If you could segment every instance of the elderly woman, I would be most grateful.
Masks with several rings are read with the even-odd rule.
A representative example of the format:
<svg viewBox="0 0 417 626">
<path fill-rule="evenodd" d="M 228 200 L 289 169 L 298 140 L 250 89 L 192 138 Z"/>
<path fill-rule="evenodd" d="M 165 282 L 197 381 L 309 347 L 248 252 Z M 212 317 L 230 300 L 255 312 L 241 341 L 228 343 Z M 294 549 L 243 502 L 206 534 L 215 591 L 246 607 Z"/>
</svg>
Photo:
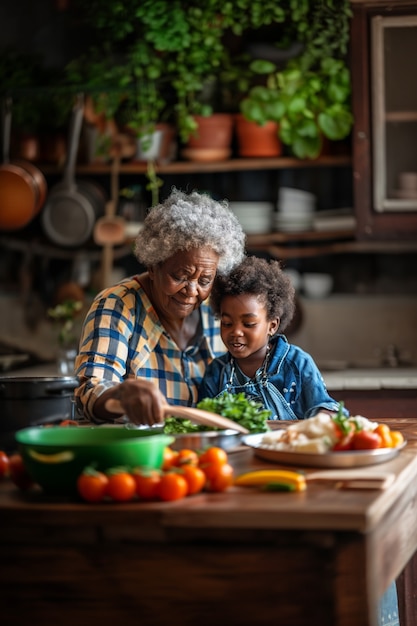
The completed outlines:
<svg viewBox="0 0 417 626">
<path fill-rule="evenodd" d="M 105 407 L 108 399 L 117 399 L 128 419 L 134 423 L 154 424 L 163 421 L 163 403 L 192 405 L 197 401 L 199 385 L 209 362 L 224 351 L 218 324 L 206 302 L 217 274 L 226 274 L 243 259 L 245 235 L 238 221 L 225 202 L 218 202 L 206 195 L 193 192 L 188 195 L 178 190 L 174 190 L 165 202 L 151 209 L 135 242 L 135 256 L 147 269 L 144 273 L 125 279 L 118 284 L 99 293 L 93 302 L 84 322 L 75 368 L 80 384 L 75 393 L 78 409 L 90 420 L 97 423 L 115 420 L 115 415 Z"/>
</svg>

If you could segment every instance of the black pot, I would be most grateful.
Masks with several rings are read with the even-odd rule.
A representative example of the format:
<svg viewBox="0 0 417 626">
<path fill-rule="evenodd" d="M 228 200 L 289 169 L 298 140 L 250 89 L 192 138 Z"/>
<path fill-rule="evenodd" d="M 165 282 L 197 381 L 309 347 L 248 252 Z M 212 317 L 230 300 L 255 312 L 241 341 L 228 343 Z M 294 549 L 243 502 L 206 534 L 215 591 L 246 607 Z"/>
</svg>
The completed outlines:
<svg viewBox="0 0 417 626">
<path fill-rule="evenodd" d="M 73 419 L 74 411 L 73 393 L 78 384 L 77 378 L 73 377 L 1 377 L 0 382 L 0 449 L 9 453 L 16 449 L 15 435 L 16 431 L 28 427 L 43 424 L 52 424 L 59 423 L 65 419 Z"/>
</svg>

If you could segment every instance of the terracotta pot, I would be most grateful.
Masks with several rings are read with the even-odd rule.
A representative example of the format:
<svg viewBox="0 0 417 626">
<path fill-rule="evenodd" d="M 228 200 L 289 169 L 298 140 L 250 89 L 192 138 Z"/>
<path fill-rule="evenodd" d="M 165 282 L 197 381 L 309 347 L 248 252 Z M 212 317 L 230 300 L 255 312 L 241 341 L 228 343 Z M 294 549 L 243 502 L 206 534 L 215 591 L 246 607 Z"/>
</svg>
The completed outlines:
<svg viewBox="0 0 417 626">
<path fill-rule="evenodd" d="M 196 133 L 190 137 L 183 152 L 183 156 L 189 160 L 206 161 L 212 161 L 223 160 L 229 158 L 231 154 L 231 145 L 233 134 L 233 128 L 234 124 L 233 115 L 218 113 L 208 117 L 200 116 L 194 116 L 198 126 Z"/>
<path fill-rule="evenodd" d="M 241 114 L 235 115 L 236 127 L 236 131 L 239 155 L 246 157 L 274 157 L 282 155 L 282 144 L 278 135 L 278 124 L 271 121 L 267 122 L 262 126 L 254 122 L 248 120 Z"/>
</svg>

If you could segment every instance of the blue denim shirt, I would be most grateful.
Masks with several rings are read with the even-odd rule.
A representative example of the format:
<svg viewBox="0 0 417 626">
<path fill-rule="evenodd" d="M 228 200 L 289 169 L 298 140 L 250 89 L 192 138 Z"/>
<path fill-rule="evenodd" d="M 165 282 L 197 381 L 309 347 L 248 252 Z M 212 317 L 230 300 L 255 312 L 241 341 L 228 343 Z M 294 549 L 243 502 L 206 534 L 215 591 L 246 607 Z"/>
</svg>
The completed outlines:
<svg viewBox="0 0 417 626">
<path fill-rule="evenodd" d="M 225 390 L 231 393 L 238 393 L 243 392 L 252 399 L 262 403 L 266 409 L 271 410 L 271 419 L 278 420 L 288 420 L 305 419 L 317 414 L 321 408 L 337 412 L 339 403 L 328 394 L 323 378 L 312 357 L 302 349 L 289 343 L 284 335 L 277 335 L 271 339 L 269 357 L 267 363 L 258 370 L 254 378 L 250 379 L 241 372 L 230 353 L 226 353 L 213 360 L 207 368 L 199 390 L 199 400 L 208 397 L 216 397 Z"/>
</svg>

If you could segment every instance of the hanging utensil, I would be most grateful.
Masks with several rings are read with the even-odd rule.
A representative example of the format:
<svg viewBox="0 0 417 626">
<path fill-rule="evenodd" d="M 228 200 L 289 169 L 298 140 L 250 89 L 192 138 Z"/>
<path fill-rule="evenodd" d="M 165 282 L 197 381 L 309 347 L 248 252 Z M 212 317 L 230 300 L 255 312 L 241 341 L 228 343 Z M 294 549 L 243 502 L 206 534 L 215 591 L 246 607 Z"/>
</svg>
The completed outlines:
<svg viewBox="0 0 417 626">
<path fill-rule="evenodd" d="M 111 199 L 106 203 L 105 212 L 105 216 L 98 219 L 95 225 L 93 234 L 95 243 L 102 246 L 101 265 L 101 289 L 110 285 L 114 259 L 114 245 L 120 244 L 125 241 L 125 220 L 120 216 L 116 216 L 116 212 L 119 194 L 120 153 L 117 153 L 112 162 L 111 169 Z"/>
<path fill-rule="evenodd" d="M 80 246 L 88 241 L 91 237 L 96 220 L 104 211 L 106 196 L 101 187 L 95 183 L 85 180 L 79 181 L 75 180 L 75 167 L 83 119 L 84 101 L 83 95 L 79 94 L 76 99 L 70 120 L 67 157 L 62 181 L 56 184 L 50 192 L 42 213 L 42 225 L 46 234 L 53 243 L 64 246 Z"/>
<path fill-rule="evenodd" d="M 249 431 L 238 423 L 220 415 L 193 407 L 189 407 L 165 404 L 163 408 L 164 417 L 169 416 L 173 416 L 190 420 L 198 424 L 209 426 L 221 429 L 231 429 L 247 435 Z M 105 408 L 110 412 L 119 414 L 124 412 L 120 400 L 110 399 L 105 402 Z"/>
<path fill-rule="evenodd" d="M 97 220 L 95 225 L 93 234 L 95 243 L 100 246 L 117 245 L 124 243 L 125 239 L 125 221 L 123 217 L 116 215 L 119 193 L 120 154 L 117 154 L 112 161 L 111 170 L 111 198 L 106 204 L 105 211 L 105 215 Z"/>
<path fill-rule="evenodd" d="M 22 160 L 10 162 L 9 156 L 12 112 L 12 98 L 4 98 L 2 105 L 2 163 L 0 167 L 0 230 L 17 230 L 28 225 L 39 212 L 44 203 L 47 192 L 47 185 L 46 180 L 41 171 L 32 164 Z"/>
</svg>

